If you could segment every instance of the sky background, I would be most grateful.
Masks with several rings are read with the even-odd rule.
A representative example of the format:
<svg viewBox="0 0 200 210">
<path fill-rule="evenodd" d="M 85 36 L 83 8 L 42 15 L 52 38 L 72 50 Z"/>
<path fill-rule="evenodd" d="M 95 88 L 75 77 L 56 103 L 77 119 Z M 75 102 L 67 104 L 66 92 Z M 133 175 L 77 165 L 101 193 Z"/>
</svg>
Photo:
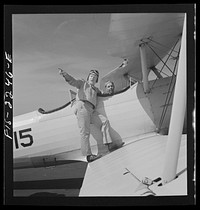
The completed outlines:
<svg viewBox="0 0 200 210">
<path fill-rule="evenodd" d="M 58 73 L 60 67 L 76 78 L 86 78 L 90 69 L 97 68 L 100 73 L 100 78 L 121 64 L 122 59 L 109 55 L 109 38 L 108 33 L 110 21 L 110 14 L 99 13 L 101 14 L 89 13 L 91 14 L 16 14 L 12 15 L 13 65 L 13 116 L 27 113 L 42 108 L 45 110 L 50 110 L 62 106 L 70 100 L 68 90 L 70 89 L 75 90 L 74 87 L 70 86 Z"/>
</svg>

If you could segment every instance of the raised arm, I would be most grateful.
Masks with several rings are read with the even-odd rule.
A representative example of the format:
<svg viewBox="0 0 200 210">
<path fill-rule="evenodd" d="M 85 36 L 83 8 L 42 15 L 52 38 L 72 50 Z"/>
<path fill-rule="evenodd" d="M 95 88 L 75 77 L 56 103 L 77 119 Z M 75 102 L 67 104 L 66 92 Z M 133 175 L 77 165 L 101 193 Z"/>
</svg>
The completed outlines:
<svg viewBox="0 0 200 210">
<path fill-rule="evenodd" d="M 58 68 L 59 70 L 59 74 L 63 76 L 65 78 L 66 82 L 68 82 L 70 85 L 75 87 L 79 89 L 81 87 L 82 81 L 83 80 L 78 80 L 73 77 L 64 71 L 62 69 Z"/>
</svg>

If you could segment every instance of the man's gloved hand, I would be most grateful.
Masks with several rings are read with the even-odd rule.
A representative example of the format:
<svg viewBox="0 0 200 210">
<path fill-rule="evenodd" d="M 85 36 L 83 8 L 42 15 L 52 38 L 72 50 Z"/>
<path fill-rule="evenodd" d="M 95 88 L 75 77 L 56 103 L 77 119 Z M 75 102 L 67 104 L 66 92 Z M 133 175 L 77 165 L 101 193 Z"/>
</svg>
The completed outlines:
<svg viewBox="0 0 200 210">
<path fill-rule="evenodd" d="M 61 69 L 59 67 L 59 74 L 63 76 L 65 72 Z"/>
<path fill-rule="evenodd" d="M 59 74 L 65 78 L 65 80 L 67 75 L 68 77 L 68 74 L 63 70 L 59 68 Z"/>
</svg>

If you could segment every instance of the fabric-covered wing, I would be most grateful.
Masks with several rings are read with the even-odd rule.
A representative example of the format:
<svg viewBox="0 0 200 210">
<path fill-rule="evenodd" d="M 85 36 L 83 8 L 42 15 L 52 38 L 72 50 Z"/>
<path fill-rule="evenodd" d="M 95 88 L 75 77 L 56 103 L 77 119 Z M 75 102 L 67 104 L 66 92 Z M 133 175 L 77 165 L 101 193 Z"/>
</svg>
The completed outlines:
<svg viewBox="0 0 200 210">
<path fill-rule="evenodd" d="M 102 78 L 101 84 L 108 80 L 111 80 L 115 82 L 121 83 L 122 88 L 127 82 L 123 75 L 128 74 L 140 82 L 142 79 L 141 64 L 139 46 L 142 43 L 148 43 L 148 45 L 152 45 L 154 49 L 161 59 L 166 56 L 166 55 L 181 35 L 182 31 L 184 17 L 184 13 L 133 13 L 117 14 L 111 14 L 111 20 L 109 32 L 110 36 L 110 46 L 109 53 L 113 56 L 120 57 L 128 60 L 128 64 L 125 68 L 120 67 L 113 70 Z M 146 49 L 147 65 L 147 69 L 157 65 L 160 60 L 156 55 L 151 49 L 147 47 Z"/>
</svg>

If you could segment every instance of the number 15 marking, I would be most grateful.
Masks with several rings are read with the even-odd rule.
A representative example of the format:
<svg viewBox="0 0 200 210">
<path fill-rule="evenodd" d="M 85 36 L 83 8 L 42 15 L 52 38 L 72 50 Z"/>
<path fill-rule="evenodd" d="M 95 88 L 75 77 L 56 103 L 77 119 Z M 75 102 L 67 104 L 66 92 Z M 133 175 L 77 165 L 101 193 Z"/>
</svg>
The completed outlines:
<svg viewBox="0 0 200 210">
<path fill-rule="evenodd" d="M 31 128 L 26 128 L 28 129 L 20 130 L 19 131 L 19 136 L 20 140 L 23 139 L 28 138 L 29 140 L 29 141 L 25 143 L 25 142 L 20 143 L 22 145 L 20 146 L 26 147 L 31 146 L 33 143 L 33 136 L 29 134 L 26 134 L 26 133 L 31 131 Z M 17 136 L 17 131 L 15 131 L 14 134 L 15 146 L 17 150 L 19 148 L 19 140 Z"/>
</svg>

